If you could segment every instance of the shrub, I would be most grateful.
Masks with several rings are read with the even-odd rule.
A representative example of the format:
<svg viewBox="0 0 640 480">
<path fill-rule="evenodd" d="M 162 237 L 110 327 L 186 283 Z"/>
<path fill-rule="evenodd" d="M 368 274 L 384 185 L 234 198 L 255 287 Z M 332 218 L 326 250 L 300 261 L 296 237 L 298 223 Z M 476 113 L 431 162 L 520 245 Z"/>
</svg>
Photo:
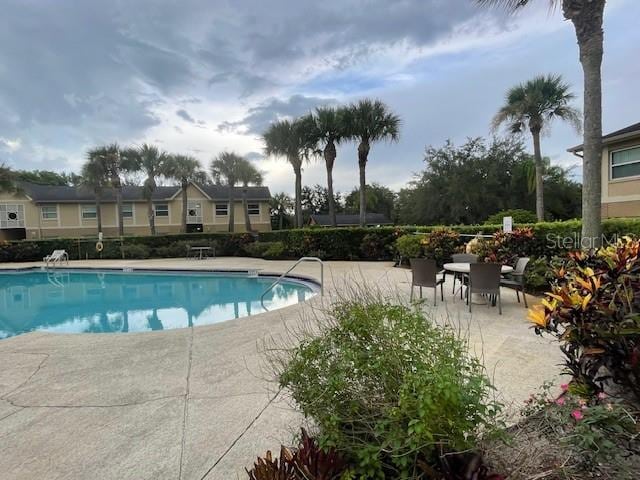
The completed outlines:
<svg viewBox="0 0 640 480">
<path fill-rule="evenodd" d="M 421 236 L 415 235 L 404 235 L 397 239 L 395 243 L 395 247 L 399 255 L 403 258 L 407 259 L 420 257 L 422 255 L 422 251 Z"/>
<path fill-rule="evenodd" d="M 257 241 L 246 245 L 245 250 L 251 257 L 273 259 L 283 257 L 285 250 L 284 242 L 261 242 Z"/>
<path fill-rule="evenodd" d="M 371 260 L 381 260 L 389 257 L 389 245 L 384 237 L 373 232 L 364 236 L 360 245 L 360 250 L 361 258 Z"/>
<path fill-rule="evenodd" d="M 512 217 L 514 224 L 520 224 L 537 223 L 537 217 L 535 213 L 524 209 L 510 209 L 498 212 L 488 217 L 484 223 L 491 225 L 503 225 L 503 217 Z"/>
<path fill-rule="evenodd" d="M 438 266 L 441 266 L 451 259 L 452 254 L 456 252 L 461 243 L 460 237 L 458 233 L 449 229 L 441 228 L 443 229 L 437 229 L 423 236 L 421 243 L 424 257 L 435 259 Z"/>
<path fill-rule="evenodd" d="M 150 249 L 145 245 L 130 244 L 132 245 L 123 245 L 121 248 L 122 254 L 124 258 L 139 259 L 145 259 L 150 257 Z"/>
<path fill-rule="evenodd" d="M 153 250 L 154 256 L 165 258 L 173 258 L 186 257 L 189 253 L 189 249 L 193 242 L 183 241 L 176 241 L 163 246 L 158 247 Z"/>
<path fill-rule="evenodd" d="M 293 398 L 304 414 L 318 426 L 320 446 L 334 447 L 346 457 L 354 467 L 355 478 L 417 478 L 418 464 L 437 465 L 442 453 L 465 450 L 474 446 L 480 430 L 492 427 L 499 405 L 487 400 L 492 387 L 480 362 L 467 353 L 466 344 L 451 331 L 430 323 L 421 312 L 373 299 L 338 302 L 331 311 L 333 322 L 319 335 L 304 339 L 292 352 L 279 374 L 280 385 L 289 389 Z"/>
<path fill-rule="evenodd" d="M 530 310 L 529 315 L 538 333 L 548 332 L 557 337 L 565 357 L 565 367 L 579 385 L 591 393 L 601 392 L 610 380 L 640 401 L 640 241 L 626 237 L 613 246 L 602 248 L 595 253 L 573 252 L 565 263 L 556 270 L 556 282 L 541 304 Z"/>
</svg>

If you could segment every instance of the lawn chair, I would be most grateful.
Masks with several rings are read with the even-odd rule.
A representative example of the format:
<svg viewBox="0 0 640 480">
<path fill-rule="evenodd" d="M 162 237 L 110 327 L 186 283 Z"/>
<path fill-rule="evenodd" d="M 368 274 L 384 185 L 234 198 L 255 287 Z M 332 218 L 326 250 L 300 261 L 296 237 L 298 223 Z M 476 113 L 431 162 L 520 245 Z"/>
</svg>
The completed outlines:
<svg viewBox="0 0 640 480">
<path fill-rule="evenodd" d="M 497 263 L 472 263 L 470 266 L 470 273 L 466 293 L 467 301 L 470 313 L 472 304 L 471 297 L 473 293 L 489 295 L 489 302 L 494 303 L 492 298 L 497 297 L 497 301 L 500 315 L 502 314 L 500 288 L 502 265 Z"/>
<path fill-rule="evenodd" d="M 420 290 L 420 298 L 422 298 L 422 287 L 433 288 L 434 290 L 434 306 L 436 305 L 437 293 L 437 287 L 439 284 L 441 292 L 441 299 L 443 302 L 443 290 L 444 278 L 437 279 L 438 268 L 434 259 L 415 258 L 410 260 L 410 262 L 412 273 L 412 279 L 410 299 L 413 300 L 414 286 L 418 286 Z"/>
<path fill-rule="evenodd" d="M 64 260 L 68 266 L 69 259 L 69 255 L 65 250 L 61 249 L 62 250 L 54 250 L 51 254 L 44 257 L 42 262 L 45 262 L 46 266 L 58 264 Z"/>
<path fill-rule="evenodd" d="M 530 259 L 527 257 L 520 257 L 517 261 L 513 272 L 506 274 L 504 278 L 502 278 L 500 284 L 509 288 L 513 288 L 516 292 L 518 303 L 520 303 L 520 299 L 519 292 L 522 292 L 525 308 L 528 308 L 525 290 L 525 279 L 524 274 L 528 263 Z"/>
<path fill-rule="evenodd" d="M 452 254 L 452 263 L 478 263 L 478 255 L 462 253 L 463 254 Z M 463 283 L 466 274 L 458 272 L 453 272 L 453 284 L 452 293 L 456 293 L 455 292 L 456 279 Z M 461 299 L 462 297 L 462 287 L 460 290 Z"/>
</svg>

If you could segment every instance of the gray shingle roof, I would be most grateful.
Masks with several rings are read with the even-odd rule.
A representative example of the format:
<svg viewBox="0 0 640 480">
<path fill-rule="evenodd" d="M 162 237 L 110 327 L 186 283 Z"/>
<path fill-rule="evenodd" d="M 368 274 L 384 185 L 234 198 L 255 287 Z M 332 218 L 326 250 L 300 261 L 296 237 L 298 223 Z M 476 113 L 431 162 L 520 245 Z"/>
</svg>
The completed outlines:
<svg viewBox="0 0 640 480">
<path fill-rule="evenodd" d="M 605 135 L 602 138 L 603 143 L 606 144 L 618 139 L 620 137 L 631 136 L 636 133 L 640 136 L 640 122 L 639 122 L 626 127 L 615 131 Z M 578 152 L 583 150 L 583 145 L 582 144 L 568 149 L 569 152 Z"/>
<path fill-rule="evenodd" d="M 336 221 L 338 226 L 355 226 L 359 225 L 359 214 L 336 214 Z M 366 225 L 389 225 L 393 223 L 382 213 L 366 213 Z M 323 226 L 331 226 L 329 215 L 321 214 L 315 214 L 310 216 L 312 223 Z"/>
<path fill-rule="evenodd" d="M 78 203 L 95 201 L 95 196 L 92 190 L 84 187 L 62 186 L 52 186 L 21 182 L 20 187 L 35 203 Z M 180 186 L 158 186 L 151 197 L 155 201 L 169 200 L 181 191 Z M 122 190 L 123 200 L 127 202 L 144 200 L 141 186 L 124 186 Z M 199 186 L 202 190 L 214 200 L 228 199 L 228 187 L 214 186 Z M 247 196 L 249 200 L 270 200 L 270 195 L 268 187 L 248 187 Z M 114 189 L 105 189 L 102 198 L 103 203 L 111 203 L 116 201 Z M 236 187 L 236 198 L 241 198 L 243 189 Z"/>
</svg>

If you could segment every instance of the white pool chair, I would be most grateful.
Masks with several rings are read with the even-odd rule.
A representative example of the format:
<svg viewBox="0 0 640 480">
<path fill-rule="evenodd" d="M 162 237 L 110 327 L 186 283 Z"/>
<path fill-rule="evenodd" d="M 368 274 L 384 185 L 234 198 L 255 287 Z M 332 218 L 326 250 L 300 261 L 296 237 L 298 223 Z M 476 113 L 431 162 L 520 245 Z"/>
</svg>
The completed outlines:
<svg viewBox="0 0 640 480">
<path fill-rule="evenodd" d="M 43 260 L 45 262 L 46 266 L 59 264 L 64 260 L 68 266 L 69 258 L 68 253 L 64 250 L 54 250 L 51 254 L 44 257 Z"/>
</svg>

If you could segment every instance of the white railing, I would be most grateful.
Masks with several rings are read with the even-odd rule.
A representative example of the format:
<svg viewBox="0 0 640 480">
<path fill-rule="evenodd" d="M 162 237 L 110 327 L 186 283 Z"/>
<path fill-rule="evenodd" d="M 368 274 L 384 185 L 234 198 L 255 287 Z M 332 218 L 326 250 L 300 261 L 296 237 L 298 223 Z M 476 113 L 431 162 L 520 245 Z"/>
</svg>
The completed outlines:
<svg viewBox="0 0 640 480">
<path fill-rule="evenodd" d="M 263 303 L 265 295 L 270 291 L 278 284 L 293 270 L 301 263 L 306 262 L 316 262 L 320 264 L 320 286 L 321 296 L 325 295 L 324 294 L 324 265 L 322 260 L 316 257 L 302 257 L 297 260 L 293 266 L 289 268 L 286 272 L 280 275 L 262 294 L 260 298 L 261 303 L 264 308 L 264 303 Z"/>
</svg>

